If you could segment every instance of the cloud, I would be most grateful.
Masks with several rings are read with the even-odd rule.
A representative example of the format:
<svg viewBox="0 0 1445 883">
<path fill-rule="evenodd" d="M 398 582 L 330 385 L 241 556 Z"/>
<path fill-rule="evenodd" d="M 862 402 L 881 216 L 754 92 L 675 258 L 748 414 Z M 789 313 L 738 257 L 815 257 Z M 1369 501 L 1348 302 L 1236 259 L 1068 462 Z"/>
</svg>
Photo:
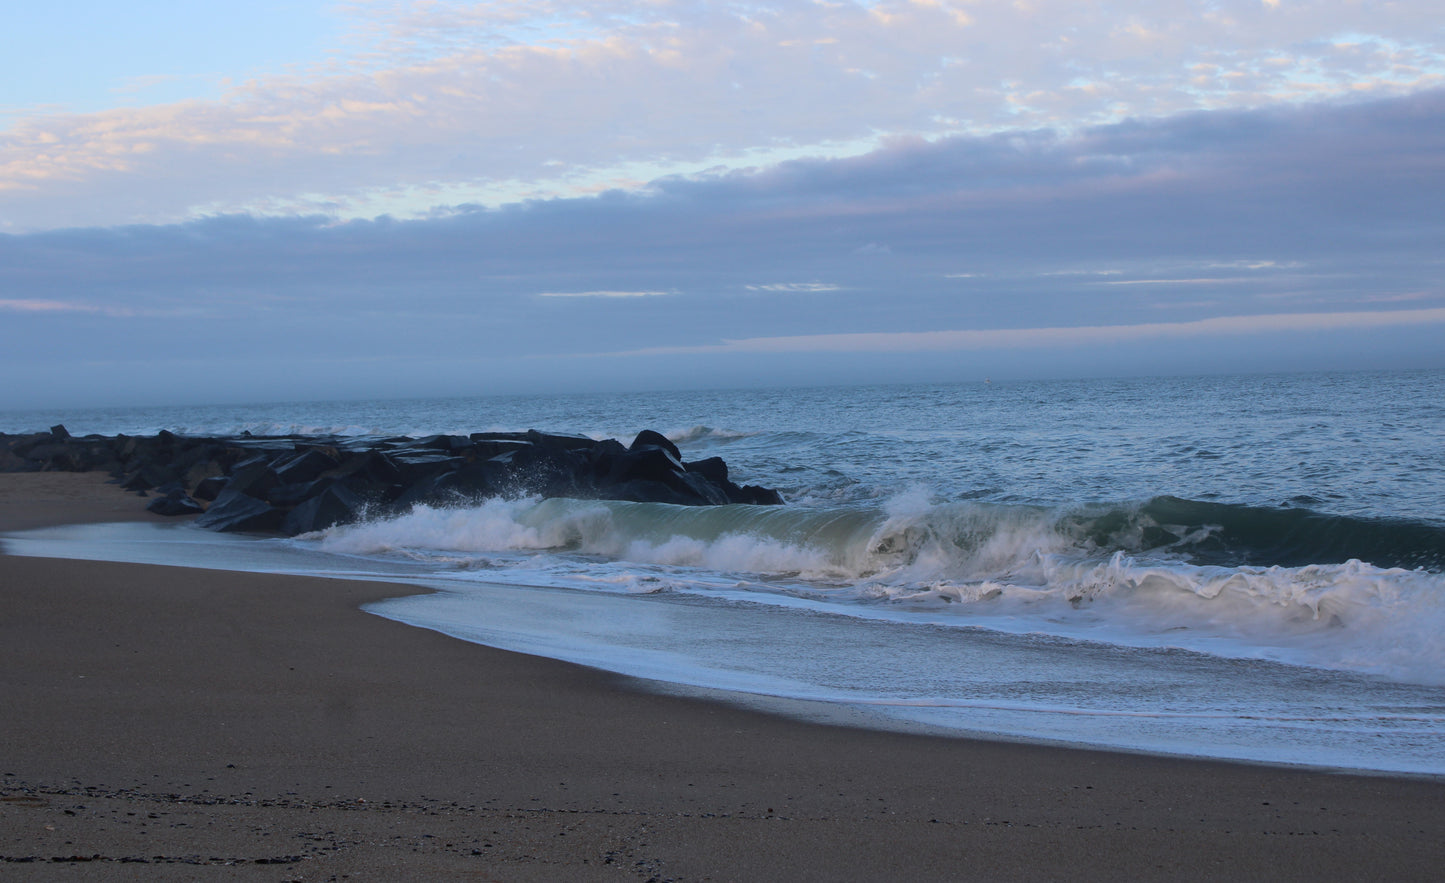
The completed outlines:
<svg viewBox="0 0 1445 883">
<path fill-rule="evenodd" d="M 598 290 L 596 291 L 559 292 L 543 292 L 538 294 L 539 297 L 576 298 L 631 298 L 664 296 L 676 294 L 672 291 L 634 291 Z"/>
<path fill-rule="evenodd" d="M 355 41 L 334 59 L 241 84 L 219 98 L 81 114 L 23 114 L 0 135 L 0 215 L 12 232 L 76 226 L 174 222 L 203 214 L 324 212 L 339 217 L 419 217 L 438 205 L 487 204 L 590 192 L 611 182 L 645 182 L 666 174 L 760 167 L 788 157 L 858 155 L 894 138 L 927 138 L 1050 129 L 1066 133 L 1128 118 L 1155 119 L 1186 111 L 1258 107 L 1345 97 L 1398 95 L 1445 84 L 1445 37 L 1427 4 L 1365 5 L 1339 0 L 1270 9 L 1253 0 L 1226 0 L 1202 10 L 1197 3 L 1132 0 L 1102 6 L 1059 0 L 1012 4 L 880 2 L 753 4 L 655 3 L 648 0 L 495 0 L 484 2 L 351 3 Z"/>
<path fill-rule="evenodd" d="M 811 293 L 837 291 L 842 287 L 835 284 L 811 282 L 809 283 L 785 283 L 751 284 L 745 286 L 748 291 L 760 291 L 794 293 Z"/>
<path fill-rule="evenodd" d="M 1051 347 L 1098 346 L 1167 338 L 1208 337 L 1384 328 L 1445 323 L 1445 308 L 1375 312 L 1306 313 L 1216 317 L 1188 322 L 1101 326 L 1053 327 L 805 335 L 727 340 L 720 344 L 683 347 L 658 347 L 615 354 L 621 356 L 718 354 L 841 353 L 901 353 L 941 351 L 1032 349 Z"/>
<path fill-rule="evenodd" d="M 273 218 L 237 214 L 174 224 L 60 230 L 0 237 L 0 283 L 11 297 L 91 303 L 105 291 L 155 306 L 171 292 L 183 292 L 187 303 L 211 302 L 227 291 L 283 291 L 332 284 L 364 300 L 370 291 L 426 287 L 448 297 L 620 292 L 825 291 L 846 298 L 904 285 L 921 292 L 961 290 L 945 278 L 965 268 L 975 291 L 1090 287 L 1128 291 L 1194 279 L 1245 280 L 1216 286 L 1247 298 L 1309 273 L 1332 274 L 1340 296 L 1389 295 L 1397 282 L 1410 292 L 1428 287 L 1445 224 L 1438 207 L 1445 192 L 1445 90 L 1369 103 L 1190 114 L 1086 129 L 1071 135 L 1048 130 L 975 137 L 894 141 L 861 157 L 792 161 L 756 170 L 658 179 L 644 192 L 613 191 L 586 198 L 540 200 L 496 210 L 469 207 L 414 220 L 337 221 L 325 215 Z M 894 242 L 891 254 L 857 255 L 859 243 Z"/>
<path fill-rule="evenodd" d="M 66 229 L 0 236 L 0 292 L 13 303 L 70 305 L 68 310 L 6 309 L 0 328 L 0 370 L 27 377 L 39 367 L 104 361 L 135 366 L 133 377 L 153 377 L 168 360 L 209 359 L 218 366 L 292 359 L 296 353 L 336 366 L 379 355 L 396 368 L 395 384 L 423 363 L 494 360 L 466 377 L 503 365 L 520 383 L 599 383 L 621 371 L 638 389 L 688 375 L 743 383 L 819 365 L 811 380 L 874 378 L 864 363 L 887 361 L 891 371 L 957 371 L 972 351 L 1045 377 L 1068 351 L 1071 373 L 1097 371 L 1106 362 L 1127 373 L 1176 365 L 1188 339 L 1228 348 L 1233 369 L 1329 367 L 1348 357 L 1358 364 L 1441 364 L 1438 311 L 1445 307 L 1439 243 L 1445 240 L 1445 91 L 1365 102 L 1205 112 L 1086 128 L 892 141 L 864 155 L 658 179 L 645 190 L 531 201 L 498 209 L 465 206 L 412 220 L 223 215 L 175 224 Z M 1347 353 L 1315 347 L 1309 329 L 1353 333 Z M 602 352 L 651 355 L 581 361 L 561 356 Z M 123 333 L 97 315 L 130 311 Z M 858 254 L 870 242 L 890 242 L 890 253 Z M 361 383 L 339 367 L 336 382 Z"/>
<path fill-rule="evenodd" d="M 1253 284 L 1257 281 L 1249 277 L 1210 277 L 1206 278 L 1141 279 L 1125 280 L 1108 280 L 1096 282 L 1095 284 L 1116 286 L 1139 285 L 1171 286 L 1186 285 Z"/>
<path fill-rule="evenodd" d="M 106 307 L 61 301 L 34 299 L 0 299 L 0 311 L 37 314 L 54 313 L 99 313 L 112 316 L 132 316 L 135 312 L 122 308 Z"/>
</svg>

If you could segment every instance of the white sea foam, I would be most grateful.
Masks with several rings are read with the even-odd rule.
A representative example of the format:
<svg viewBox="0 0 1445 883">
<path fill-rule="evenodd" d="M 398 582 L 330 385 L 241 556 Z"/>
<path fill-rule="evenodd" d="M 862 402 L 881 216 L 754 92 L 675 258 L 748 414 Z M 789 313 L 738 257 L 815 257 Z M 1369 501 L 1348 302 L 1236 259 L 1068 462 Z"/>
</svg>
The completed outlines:
<svg viewBox="0 0 1445 883">
<path fill-rule="evenodd" d="M 1165 552 L 1142 555 L 1098 546 L 1095 539 L 1081 536 L 1069 514 L 1022 506 L 937 504 L 925 490 L 913 489 L 878 509 L 803 509 L 739 506 L 697 508 L 607 501 L 493 500 L 468 508 L 419 507 L 402 517 L 331 529 L 318 536 L 323 551 L 428 558 L 453 569 L 476 557 L 490 568 L 512 568 L 533 582 L 630 591 L 678 590 L 705 593 L 744 589 L 756 600 L 806 597 L 852 616 L 904 616 L 1015 632 L 1035 631 L 1137 646 L 1179 646 L 1226 656 L 1265 658 L 1380 675 L 1416 683 L 1445 684 L 1445 575 L 1358 562 L 1293 567 L 1197 565 Z"/>
<path fill-rule="evenodd" d="M 729 441 L 750 437 L 757 434 L 746 432 L 718 429 L 703 425 L 697 425 L 684 429 L 665 432 L 665 436 L 676 444 L 681 445 L 703 441 Z"/>
</svg>

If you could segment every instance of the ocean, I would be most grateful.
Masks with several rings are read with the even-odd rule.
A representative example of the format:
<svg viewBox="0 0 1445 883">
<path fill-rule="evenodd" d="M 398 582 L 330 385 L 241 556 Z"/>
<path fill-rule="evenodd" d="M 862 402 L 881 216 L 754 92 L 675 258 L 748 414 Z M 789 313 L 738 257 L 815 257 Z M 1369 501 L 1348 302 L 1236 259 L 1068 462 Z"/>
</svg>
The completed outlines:
<svg viewBox="0 0 1445 883">
<path fill-rule="evenodd" d="M 723 456 L 735 481 L 779 489 L 784 507 L 701 507 L 557 499 L 462 500 L 289 539 L 214 534 L 181 524 L 80 526 L 8 535 L 6 552 L 397 580 L 439 590 L 371 605 L 371 613 L 485 644 L 591 665 L 675 690 L 848 724 L 1271 763 L 1433 775 L 1445 774 L 1445 371 L 1414 371 L 428 399 L 0 413 L 0 432 L 29 432 L 63 422 L 72 433 L 431 435 L 531 429 L 629 441 L 642 428 L 662 430 L 690 460 Z"/>
</svg>

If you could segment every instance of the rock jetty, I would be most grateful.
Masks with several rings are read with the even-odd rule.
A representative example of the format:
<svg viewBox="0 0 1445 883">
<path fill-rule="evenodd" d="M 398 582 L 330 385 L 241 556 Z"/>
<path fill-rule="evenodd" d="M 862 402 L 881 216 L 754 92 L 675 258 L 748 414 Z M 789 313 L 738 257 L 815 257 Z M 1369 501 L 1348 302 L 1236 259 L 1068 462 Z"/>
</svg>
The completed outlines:
<svg viewBox="0 0 1445 883">
<path fill-rule="evenodd" d="M 215 530 L 300 534 L 366 518 L 403 513 L 415 505 L 459 505 L 493 497 L 563 497 L 693 505 L 781 504 L 777 491 L 733 483 L 721 457 L 685 463 L 677 447 L 662 434 L 645 429 L 630 443 L 536 432 L 406 437 L 278 436 L 190 437 L 163 431 L 153 436 L 73 436 L 61 425 L 44 433 L 0 436 L 0 471 L 108 471 L 124 488 L 153 497 L 147 509 L 165 515 L 197 515 L 196 524 Z"/>
</svg>

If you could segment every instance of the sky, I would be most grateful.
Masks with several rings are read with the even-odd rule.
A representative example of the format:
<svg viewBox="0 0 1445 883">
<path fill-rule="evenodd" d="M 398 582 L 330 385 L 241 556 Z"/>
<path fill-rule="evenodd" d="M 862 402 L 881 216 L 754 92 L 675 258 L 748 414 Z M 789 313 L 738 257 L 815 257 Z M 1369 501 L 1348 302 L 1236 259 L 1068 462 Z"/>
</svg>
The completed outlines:
<svg viewBox="0 0 1445 883">
<path fill-rule="evenodd" d="M 1445 367 L 1445 19 L 1428 3 L 1310 0 L 934 0 L 735 2 L 672 0 L 364 0 L 219 4 L 61 0 L 8 11 L 0 37 L 0 409 L 997 379 Z"/>
</svg>

